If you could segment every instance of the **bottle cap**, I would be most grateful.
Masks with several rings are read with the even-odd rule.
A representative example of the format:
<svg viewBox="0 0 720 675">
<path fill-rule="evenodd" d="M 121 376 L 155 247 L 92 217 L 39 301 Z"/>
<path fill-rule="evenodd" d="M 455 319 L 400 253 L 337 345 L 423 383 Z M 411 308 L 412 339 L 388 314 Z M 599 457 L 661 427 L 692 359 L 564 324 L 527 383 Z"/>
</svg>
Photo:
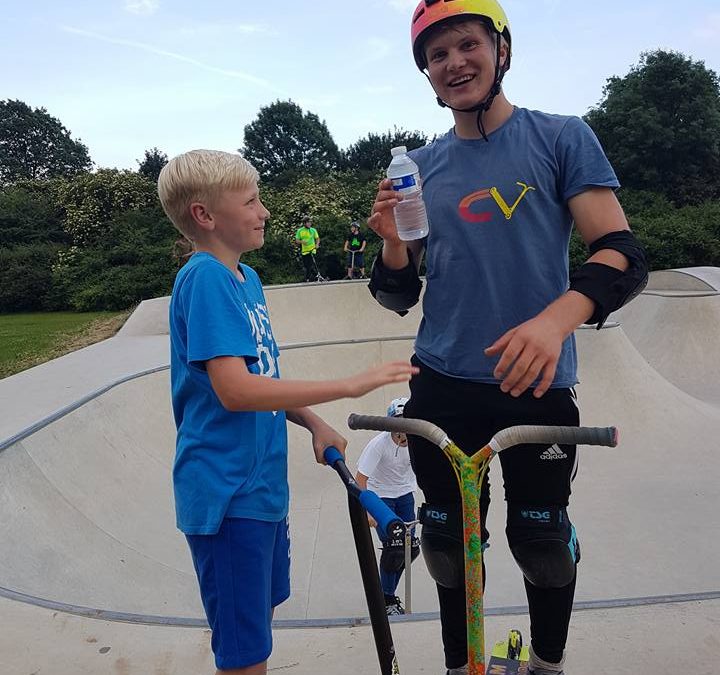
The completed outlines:
<svg viewBox="0 0 720 675">
<path fill-rule="evenodd" d="M 407 147 L 405 146 L 396 146 L 398 147 L 393 147 L 391 150 L 391 155 L 394 157 L 402 155 L 407 153 Z"/>
</svg>

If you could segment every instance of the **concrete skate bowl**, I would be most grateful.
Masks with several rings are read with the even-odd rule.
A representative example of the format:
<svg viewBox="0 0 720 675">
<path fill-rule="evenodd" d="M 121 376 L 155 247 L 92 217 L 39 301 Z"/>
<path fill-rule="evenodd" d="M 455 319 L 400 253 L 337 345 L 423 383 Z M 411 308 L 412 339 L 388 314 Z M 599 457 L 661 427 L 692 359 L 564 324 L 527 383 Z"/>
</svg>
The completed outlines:
<svg viewBox="0 0 720 675">
<path fill-rule="evenodd" d="M 197 625 L 205 623 L 186 543 L 174 526 L 171 470 L 175 435 L 170 410 L 168 372 L 165 368 L 123 380 L 81 401 L 69 411 L 4 444 L 0 456 L 0 512 L 11 515 L 0 522 L 0 586 L 7 597 L 86 615 L 120 620 Z M 293 551 L 293 596 L 275 615 L 280 620 L 307 622 L 315 618 L 332 625 L 334 618 L 365 615 L 359 572 L 347 560 L 353 545 L 347 522 L 346 495 L 335 473 L 314 463 L 309 437 L 305 431 L 290 427 Z M 281 361 L 286 378 L 339 377 L 384 361 L 410 357 L 411 339 L 392 339 L 284 348 Z M 391 399 L 405 391 L 398 386 L 377 391 L 356 402 L 318 406 L 324 417 L 342 430 L 348 412 L 382 413 Z M 359 434 L 348 454 L 354 461 L 370 434 Z M 434 607 L 431 593 L 426 603 L 419 598 L 419 610 L 431 611 Z"/>
<path fill-rule="evenodd" d="M 170 480 L 174 435 L 169 403 L 167 370 L 160 369 L 112 384 L 58 416 L 0 446 L 0 511 L 10 516 L 0 521 L 0 586 L 5 596 L 78 614 L 127 621 L 196 625 L 205 623 L 184 538 L 175 531 Z M 579 606 L 598 607 L 720 597 L 720 525 L 707 515 L 720 509 L 716 446 L 720 425 L 720 411 L 675 387 L 649 366 L 619 327 L 578 331 L 581 383 L 578 388 L 584 424 L 620 426 L 622 445 L 616 449 L 583 448 L 571 512 L 585 551 L 576 595 Z M 292 598 L 276 612 L 279 625 L 345 625 L 367 615 L 347 520 L 345 494 L 334 472 L 313 463 L 307 433 L 290 427 L 291 518 L 293 542 Z M 407 357 L 413 348 L 406 323 L 391 314 L 384 324 L 364 290 L 347 283 L 347 296 L 329 284 L 311 288 L 321 319 L 307 329 L 307 288 L 294 303 L 290 294 L 268 292 L 276 335 L 283 344 L 281 366 L 285 378 L 337 377 L 389 359 Z M 493 535 L 487 557 L 490 580 L 486 602 L 491 612 L 521 612 L 525 602 L 520 574 L 504 544 L 504 510 L 497 461 L 491 472 L 495 492 L 489 520 Z M 375 392 L 362 399 L 317 406 L 320 413 L 341 431 L 350 410 L 381 415 L 390 399 L 405 392 L 399 385 Z M 436 615 L 435 591 L 420 558 L 414 566 L 413 603 L 420 618 Z M 351 467 L 371 433 L 349 433 Z M 319 311 L 328 295 L 337 294 L 330 309 Z"/>
<path fill-rule="evenodd" d="M 655 271 L 650 274 L 647 291 L 720 291 L 720 268 L 708 266 Z"/>
<path fill-rule="evenodd" d="M 720 407 L 720 293 L 715 289 L 720 283 L 720 268 L 702 268 L 702 278 L 685 270 L 654 273 L 650 276 L 652 289 L 645 292 L 612 317 L 620 321 L 627 336 L 651 366 L 677 387 L 703 401 Z"/>
</svg>

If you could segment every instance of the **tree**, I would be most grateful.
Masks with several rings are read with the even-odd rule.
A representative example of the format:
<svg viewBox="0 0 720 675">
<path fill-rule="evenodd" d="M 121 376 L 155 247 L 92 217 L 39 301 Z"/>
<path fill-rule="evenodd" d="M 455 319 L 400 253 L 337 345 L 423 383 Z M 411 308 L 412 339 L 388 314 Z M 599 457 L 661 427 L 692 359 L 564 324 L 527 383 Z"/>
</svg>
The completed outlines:
<svg viewBox="0 0 720 675">
<path fill-rule="evenodd" d="M 0 247 L 0 313 L 23 312 L 58 309 L 64 308 L 65 300 L 55 290 L 53 282 L 53 267 L 58 257 L 60 246 L 49 243 L 34 243 L 10 248 Z"/>
<path fill-rule="evenodd" d="M 143 161 L 137 160 L 139 166 L 138 173 L 147 177 L 157 183 L 160 172 L 164 166 L 168 163 L 168 158 L 167 154 L 161 151 L 156 146 L 150 150 L 146 150 Z"/>
<path fill-rule="evenodd" d="M 20 181 L 0 189 L 0 248 L 11 248 L 16 246 L 47 243 L 60 244 L 67 243 L 69 239 L 63 228 L 63 211 L 55 197 L 57 187 L 54 181 Z"/>
<path fill-rule="evenodd" d="M 10 183 L 22 179 L 42 179 L 71 176 L 91 170 L 92 164 L 87 147 L 81 142 L 72 139 L 68 130 L 55 118 L 49 115 L 44 107 L 33 109 L 20 100 L 0 101 L 0 183 Z"/>
<path fill-rule="evenodd" d="M 169 294 L 177 268 L 171 250 L 178 233 L 163 213 L 160 204 L 126 210 L 115 214 L 104 226 L 105 236 L 103 241 L 91 247 L 72 247 L 60 255 L 52 270 L 54 287 L 62 290 L 72 308 L 79 311 L 116 310 L 126 309 L 144 300 Z"/>
<path fill-rule="evenodd" d="M 615 77 L 608 79 L 603 91 L 603 100 L 584 117 L 601 142 L 623 185 L 630 188 L 661 193 L 676 205 L 689 204 L 720 196 L 720 89 L 718 75 L 703 64 L 678 53 L 658 50 L 641 54 L 640 63 L 623 78 Z"/>
<path fill-rule="evenodd" d="M 70 237 L 74 246 L 94 248 L 107 245 L 108 223 L 124 212 L 159 205 L 156 185 L 151 180 L 140 174 L 126 170 L 120 171 L 116 169 L 102 169 L 94 173 L 59 182 L 57 188 L 57 202 L 65 211 L 64 229 Z"/>
<path fill-rule="evenodd" d="M 391 160 L 390 152 L 391 148 L 404 145 L 410 150 L 427 145 L 428 139 L 426 135 L 418 131 L 411 132 L 395 127 L 392 131 L 388 131 L 383 134 L 370 133 L 367 137 L 360 139 L 343 153 L 344 162 L 347 168 L 377 173 L 384 170 Z"/>
<path fill-rule="evenodd" d="M 337 167 L 341 155 L 325 123 L 312 113 L 303 113 L 301 107 L 291 101 L 277 101 L 261 109 L 256 120 L 244 127 L 244 147 L 238 151 L 258 169 L 264 179 L 275 180 L 283 178 L 287 181 L 303 173 L 316 174 L 325 173 Z"/>
</svg>

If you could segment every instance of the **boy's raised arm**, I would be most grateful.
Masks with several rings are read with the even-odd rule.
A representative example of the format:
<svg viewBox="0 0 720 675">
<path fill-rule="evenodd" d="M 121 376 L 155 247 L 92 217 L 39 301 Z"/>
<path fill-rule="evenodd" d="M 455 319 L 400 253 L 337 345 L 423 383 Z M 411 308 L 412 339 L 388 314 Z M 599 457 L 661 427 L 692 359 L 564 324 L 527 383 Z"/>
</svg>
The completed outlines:
<svg viewBox="0 0 720 675">
<path fill-rule="evenodd" d="M 278 379 L 250 373 L 244 359 L 240 357 L 218 357 L 207 361 L 206 367 L 212 386 L 222 405 L 229 411 L 265 411 L 294 409 L 344 398 L 357 398 L 378 387 L 388 384 L 408 381 L 419 370 L 406 361 L 389 362 L 352 376 L 336 380 L 314 381 Z"/>
</svg>

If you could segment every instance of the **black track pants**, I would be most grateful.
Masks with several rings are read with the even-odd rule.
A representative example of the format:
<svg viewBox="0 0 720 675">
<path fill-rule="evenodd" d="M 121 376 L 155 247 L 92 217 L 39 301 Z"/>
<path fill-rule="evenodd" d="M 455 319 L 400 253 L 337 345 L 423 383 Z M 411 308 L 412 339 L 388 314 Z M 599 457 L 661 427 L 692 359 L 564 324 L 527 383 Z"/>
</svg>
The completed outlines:
<svg viewBox="0 0 720 675">
<path fill-rule="evenodd" d="M 539 399 L 535 399 L 530 389 L 517 399 L 505 394 L 496 385 L 475 383 L 446 376 L 432 370 L 413 357 L 413 363 L 422 369 L 410 382 L 411 397 L 404 410 L 404 417 L 429 420 L 446 431 L 452 440 L 469 455 L 484 446 L 497 431 L 513 425 L 531 424 L 578 426 L 579 414 L 572 389 L 552 389 Z M 513 503 L 564 507 L 568 505 L 576 459 L 576 447 L 563 445 L 551 456 L 545 453 L 547 446 L 524 445 L 502 451 L 497 458 L 501 461 L 506 500 Z M 566 642 L 575 586 L 574 582 L 560 589 L 540 589 L 526 583 L 531 622 L 532 646 L 539 657 L 551 662 L 559 662 Z M 460 493 L 456 477 L 449 461 L 438 447 L 421 438 L 410 436 L 409 446 L 412 465 L 427 503 L 446 504 L 460 501 Z M 437 586 L 446 666 L 451 669 L 467 663 L 467 649 L 464 588 L 450 589 Z M 489 481 L 485 480 L 481 497 L 484 536 L 487 509 L 490 501 Z"/>
<path fill-rule="evenodd" d="M 312 254 L 301 255 L 304 270 L 305 280 L 306 282 L 313 281 L 316 279 L 317 274 L 314 267 Z"/>
</svg>

